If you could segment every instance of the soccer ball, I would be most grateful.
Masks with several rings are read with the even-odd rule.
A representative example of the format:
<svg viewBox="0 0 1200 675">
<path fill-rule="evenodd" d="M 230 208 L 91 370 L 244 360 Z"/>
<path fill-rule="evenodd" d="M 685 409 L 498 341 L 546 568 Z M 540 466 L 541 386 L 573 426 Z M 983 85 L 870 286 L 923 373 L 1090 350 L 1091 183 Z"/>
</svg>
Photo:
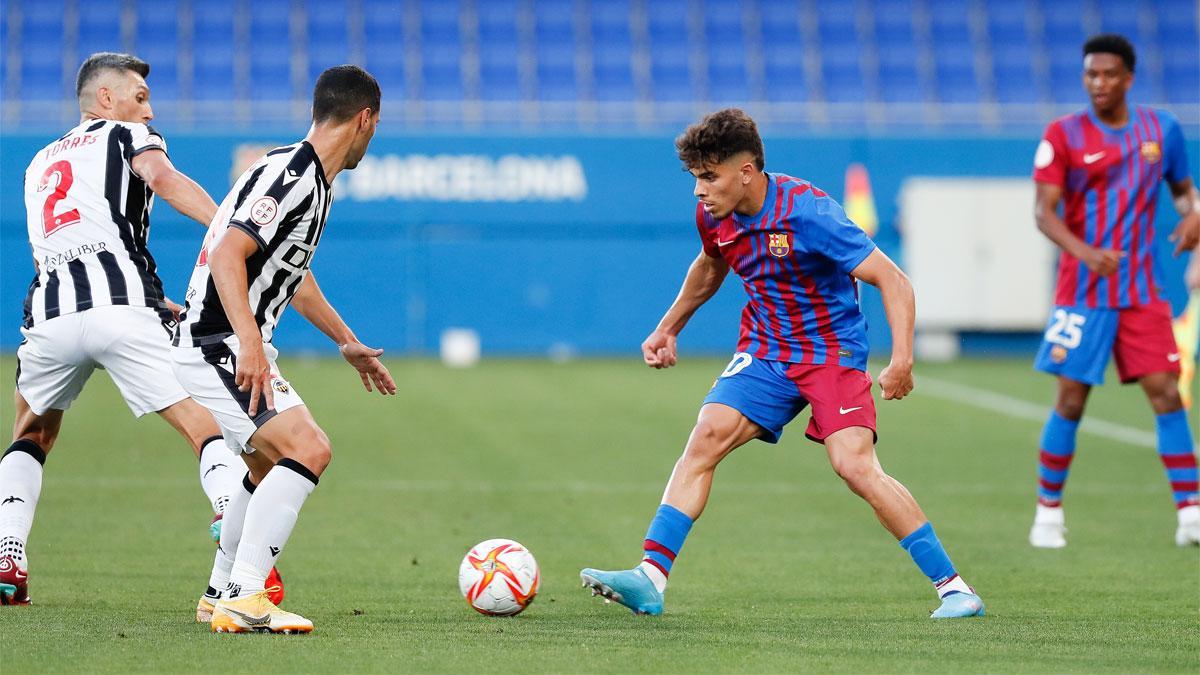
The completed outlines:
<svg viewBox="0 0 1200 675">
<path fill-rule="evenodd" d="M 464 556 L 459 573 L 459 587 L 467 602 L 476 611 L 489 616 L 513 616 L 524 610 L 533 600 L 538 590 L 540 578 L 538 565 L 532 554 L 518 542 L 507 539 L 490 539 L 477 544 Z"/>
</svg>

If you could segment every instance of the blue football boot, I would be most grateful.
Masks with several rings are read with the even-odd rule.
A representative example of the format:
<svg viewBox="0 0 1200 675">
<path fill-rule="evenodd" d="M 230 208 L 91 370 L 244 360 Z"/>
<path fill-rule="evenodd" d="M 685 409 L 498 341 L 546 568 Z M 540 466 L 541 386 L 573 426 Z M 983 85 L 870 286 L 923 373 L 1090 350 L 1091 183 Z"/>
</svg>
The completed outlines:
<svg viewBox="0 0 1200 675">
<path fill-rule="evenodd" d="M 941 606 L 930 615 L 932 619 L 962 618 L 985 615 L 984 603 L 978 595 L 971 593 L 955 592 L 943 597 Z"/>
<path fill-rule="evenodd" d="M 603 571 L 586 568 L 581 571 L 580 576 L 583 586 L 592 588 L 592 596 L 601 595 L 608 601 L 615 601 L 629 608 L 634 614 L 661 615 L 663 611 L 663 596 L 640 568 L 618 571 Z"/>
</svg>

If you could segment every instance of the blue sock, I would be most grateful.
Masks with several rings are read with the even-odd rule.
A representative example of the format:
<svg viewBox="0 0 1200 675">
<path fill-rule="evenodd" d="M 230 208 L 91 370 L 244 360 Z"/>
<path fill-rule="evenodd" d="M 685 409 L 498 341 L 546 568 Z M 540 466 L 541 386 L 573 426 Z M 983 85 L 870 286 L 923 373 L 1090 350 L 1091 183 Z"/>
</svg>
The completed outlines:
<svg viewBox="0 0 1200 675">
<path fill-rule="evenodd" d="M 1200 504 L 1200 475 L 1197 468 L 1197 461 L 1194 451 L 1194 441 L 1189 428 L 1186 411 L 1180 410 L 1156 416 L 1157 445 L 1161 460 L 1165 468 L 1177 509 Z"/>
<path fill-rule="evenodd" d="M 969 592 L 969 587 L 959 578 L 949 557 L 930 523 L 926 523 L 904 538 L 899 543 L 910 555 L 921 571 L 931 580 L 940 597 L 955 592 L 961 592 L 965 587 Z"/>
<path fill-rule="evenodd" d="M 1068 420 L 1052 410 L 1043 431 L 1039 456 L 1039 479 L 1038 502 L 1044 506 L 1057 507 L 1061 506 L 1062 492 L 1076 447 L 1076 436 L 1079 425 L 1079 420 Z"/>
<path fill-rule="evenodd" d="M 644 542 L 644 554 L 643 563 L 653 566 L 662 573 L 664 579 L 669 576 L 673 563 L 681 548 L 693 524 L 693 520 L 681 511 L 667 504 L 661 504 L 658 509 L 648 529 Z"/>
</svg>

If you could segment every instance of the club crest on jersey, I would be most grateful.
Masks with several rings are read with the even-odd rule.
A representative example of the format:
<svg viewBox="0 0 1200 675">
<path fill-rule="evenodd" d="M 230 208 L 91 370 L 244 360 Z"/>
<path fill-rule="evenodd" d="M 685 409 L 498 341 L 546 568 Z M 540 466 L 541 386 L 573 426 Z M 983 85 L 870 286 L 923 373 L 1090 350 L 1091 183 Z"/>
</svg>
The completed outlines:
<svg viewBox="0 0 1200 675">
<path fill-rule="evenodd" d="M 1068 354 L 1068 350 L 1064 347 L 1060 345 L 1054 345 L 1050 352 L 1050 357 L 1053 362 L 1060 365 L 1066 361 Z"/>
<path fill-rule="evenodd" d="M 275 378 L 272 382 L 272 386 L 275 391 L 281 394 L 288 394 L 290 391 L 289 383 L 281 379 Z"/>
<path fill-rule="evenodd" d="M 1147 141 L 1140 144 L 1140 153 L 1143 160 L 1148 163 L 1155 163 L 1161 160 L 1162 154 L 1160 144 L 1154 141 Z"/>
<path fill-rule="evenodd" d="M 788 233 L 768 233 L 768 250 L 773 256 L 781 258 L 787 256 L 791 250 Z"/>
<path fill-rule="evenodd" d="M 278 204 L 276 200 L 269 196 L 264 196 L 255 201 L 251 208 L 250 214 L 252 221 L 256 224 L 261 226 L 266 225 L 273 221 L 278 212 Z"/>
</svg>

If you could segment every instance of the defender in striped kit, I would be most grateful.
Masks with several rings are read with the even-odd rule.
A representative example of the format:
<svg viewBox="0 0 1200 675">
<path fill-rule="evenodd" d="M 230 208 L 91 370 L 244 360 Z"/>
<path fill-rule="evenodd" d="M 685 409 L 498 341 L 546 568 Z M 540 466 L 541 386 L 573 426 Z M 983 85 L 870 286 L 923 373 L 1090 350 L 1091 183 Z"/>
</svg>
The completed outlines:
<svg viewBox="0 0 1200 675">
<path fill-rule="evenodd" d="M 200 458 L 200 481 L 218 519 L 245 472 L 227 448 L 211 415 L 187 396 L 172 374 L 169 357 L 170 339 L 178 307 L 166 299 L 148 244 L 151 211 L 156 193 L 185 215 L 206 226 L 217 206 L 201 187 L 171 165 L 163 138 L 152 126 L 147 62 L 126 54 L 98 53 L 85 60 L 76 78 L 81 123 L 37 153 L 27 168 L 24 185 L 28 234 L 36 272 L 24 304 L 23 341 L 17 351 L 16 418 L 13 441 L 0 463 L 0 604 L 28 604 L 26 542 L 41 488 L 42 466 L 56 439 L 65 412 L 96 368 L 106 369 L 136 417 L 155 411 L 182 434 Z"/>
<path fill-rule="evenodd" d="M 1039 456 L 1038 502 L 1028 541 L 1037 548 L 1060 548 L 1066 545 L 1062 495 L 1075 449 L 1077 430 L 1092 386 L 1101 384 L 1111 355 L 1122 383 L 1140 383 L 1156 416 L 1158 448 L 1172 491 L 1177 514 L 1176 543 L 1181 546 L 1200 544 L 1200 493 L 1194 442 L 1178 387 L 1181 353 L 1174 336 L 1170 307 L 1163 292 L 1164 279 L 1154 252 L 1154 221 L 1159 192 L 1165 181 L 1169 186 L 1181 218 L 1172 236 L 1177 253 L 1194 248 L 1200 235 L 1200 201 L 1188 171 L 1184 139 L 1179 123 L 1168 111 L 1126 103 L 1126 93 L 1132 85 L 1136 60 L 1132 45 L 1120 35 L 1098 35 L 1083 45 L 1083 84 L 1092 102 L 1089 108 L 1055 120 L 1047 128 L 1035 154 L 1033 178 L 1037 185 L 1035 213 L 1040 230 L 1061 249 L 1053 312 L 1034 366 L 1057 377 L 1057 400 L 1043 431 Z"/>
<path fill-rule="evenodd" d="M 330 442 L 292 386 L 283 377 L 276 364 L 277 352 L 270 342 L 279 317 L 289 304 L 336 343 L 342 356 L 356 369 L 367 391 L 395 394 L 395 383 L 378 358 L 383 351 L 364 346 L 326 300 L 309 269 L 332 203 L 331 182 L 340 171 L 355 168 L 364 155 L 379 121 L 381 92 L 375 79 L 359 67 L 346 65 L 328 69 L 318 77 L 313 96 L 313 125 L 301 142 L 272 150 L 243 173 L 217 211 L 201 249 L 187 294 L 187 307 L 174 336 L 173 361 L 178 380 L 193 397 L 213 413 L 230 448 L 241 455 L 252 476 L 227 506 L 218 552 L 204 599 L 213 606 L 210 627 L 213 632 L 307 633 L 314 627 L 307 618 L 279 609 L 271 599 L 269 572 L 287 543 L 302 506 L 331 459 Z"/>
<path fill-rule="evenodd" d="M 941 603 L 931 616 L 940 619 L 983 615 L 983 602 L 959 575 L 925 515 L 906 488 L 883 471 L 875 455 L 876 418 L 867 366 L 866 322 L 858 303 L 857 281 L 864 281 L 880 288 L 893 336 L 892 362 L 878 376 L 884 399 L 901 399 L 912 390 L 912 344 L 915 301 L 909 280 L 846 215 L 830 196 L 809 183 L 780 173 L 766 173 L 763 146 L 754 121 L 741 110 L 727 109 L 711 114 L 676 139 L 680 159 L 695 178 L 696 224 L 703 247 L 688 272 L 678 296 L 642 347 L 645 364 L 664 369 L 676 364 L 676 338 L 696 310 L 714 295 L 731 269 L 741 278 L 749 300 L 743 312 L 736 354 L 704 400 L 698 420 L 675 467 L 643 543 L 643 560 L 637 568 L 619 571 L 581 570 L 583 585 L 639 614 L 661 614 L 666 583 L 686 536 L 706 505 L 717 465 L 735 449 L 755 439 L 777 443 L 785 425 L 806 408 L 812 408 L 806 436 L 824 446 L 834 469 L 851 490 L 863 498 L 934 586 Z"/>
</svg>

